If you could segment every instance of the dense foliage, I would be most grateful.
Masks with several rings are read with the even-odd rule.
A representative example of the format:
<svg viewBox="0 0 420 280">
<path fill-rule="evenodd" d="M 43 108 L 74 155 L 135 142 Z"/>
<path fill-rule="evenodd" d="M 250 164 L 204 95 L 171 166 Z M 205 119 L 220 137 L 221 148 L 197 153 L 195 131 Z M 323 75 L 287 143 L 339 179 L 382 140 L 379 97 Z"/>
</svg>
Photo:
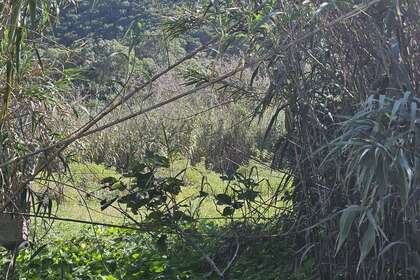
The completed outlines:
<svg viewBox="0 0 420 280">
<path fill-rule="evenodd" d="M 0 158 L 2 197 L 1 210 L 22 211 L 13 202 L 25 192 L 31 193 L 35 205 L 51 208 L 51 198 L 43 201 L 32 184 L 37 179 L 54 181 L 68 170 L 69 160 L 93 161 L 114 166 L 123 174 L 120 178 L 109 178 L 102 183 L 113 192 L 102 204 L 102 208 L 117 207 L 137 226 L 153 221 L 160 233 L 167 230 L 178 237 L 169 240 L 172 253 L 165 254 L 152 247 L 145 254 L 148 259 L 159 259 L 138 268 L 139 261 L 129 261 L 133 253 L 145 249 L 134 245 L 128 255 L 108 256 L 109 266 L 84 254 L 77 246 L 64 250 L 54 246 L 47 254 L 21 255 L 17 261 L 29 274 L 44 271 L 44 265 L 59 264 L 43 277 L 73 277 L 82 268 L 81 276 L 123 278 L 132 268 L 152 279 L 163 277 L 205 277 L 243 279 L 260 268 L 267 269 L 272 279 L 293 279 L 301 264 L 304 279 L 418 279 L 420 274 L 418 231 L 419 139 L 418 118 L 420 75 L 419 66 L 420 2 L 409 0 L 278 1 L 274 0 L 212 1 L 183 1 L 177 5 L 170 1 L 73 1 L 64 5 L 58 1 L 6 1 L 0 4 L 0 47 L 2 98 L 0 109 Z M 185 186 L 183 171 L 173 173 L 170 165 L 177 156 L 193 164 L 204 162 L 208 168 L 227 174 L 225 191 L 209 195 L 202 187 L 208 185 L 204 175 L 198 196 L 191 196 L 190 204 L 178 197 Z M 253 188 L 260 184 L 236 171 L 251 158 L 269 161 L 285 174 L 268 199 Z M 212 198 L 227 226 L 214 229 L 219 237 L 228 233 L 237 238 L 207 239 L 194 238 L 207 234 L 191 211 L 193 199 L 202 200 Z M 265 221 L 270 237 L 248 245 L 245 236 L 252 234 L 262 222 L 253 220 L 259 211 L 271 213 Z M 123 232 L 104 240 L 124 250 L 123 240 L 143 243 L 144 235 Z M 67 47 L 54 43 L 49 28 L 54 25 L 53 32 Z M 292 206 L 280 211 L 264 211 L 265 207 L 277 209 L 285 202 Z M 186 251 L 184 245 L 192 248 L 191 258 L 179 259 Z M 64 256 L 71 256 L 75 264 L 61 264 Z M 76 241 L 83 244 L 92 238 L 87 234 Z M 60 25 L 53 22 L 64 6 Z M 158 174 L 157 169 L 169 168 L 169 174 Z M 95 257 L 96 247 L 88 247 Z M 274 266 L 273 258 L 282 265 Z"/>
<path fill-rule="evenodd" d="M 152 31 L 158 29 L 158 25 L 161 20 L 161 13 L 157 10 L 162 7 L 166 10 L 170 9 L 169 3 L 173 1 L 159 1 L 158 5 L 153 1 L 117 1 L 107 0 L 105 1 L 77 1 L 72 5 L 67 5 L 61 12 L 60 22 L 54 28 L 54 35 L 65 44 L 69 45 L 78 40 L 82 40 L 88 37 L 99 39 L 100 38 L 108 40 L 123 38 L 129 28 L 138 28 L 138 31 Z"/>
<path fill-rule="evenodd" d="M 182 242 L 170 236 L 162 235 L 151 236 L 128 230 L 104 230 L 100 228 L 93 230 L 85 230 L 81 232 L 81 236 L 72 238 L 68 240 L 56 239 L 47 244 L 41 245 L 35 250 L 26 250 L 17 258 L 19 279 L 47 280 L 68 279 L 88 280 L 92 279 L 109 280 L 122 279 L 127 280 L 136 279 L 168 279 L 172 280 L 189 279 L 218 279 L 201 255 Z M 213 256 L 216 262 L 223 262 L 231 257 L 239 246 L 238 258 L 227 274 L 228 279 L 245 280 L 257 279 L 266 280 L 302 280 L 311 273 L 311 261 L 306 261 L 303 267 L 297 271 L 293 271 L 293 264 L 287 256 L 293 253 L 291 249 L 286 247 L 287 241 L 277 237 L 268 241 L 258 236 L 270 235 L 270 231 L 259 228 L 243 228 L 244 238 L 237 243 L 237 238 L 230 236 L 237 230 L 226 228 L 219 228 L 213 224 L 205 224 L 202 231 L 209 236 L 197 237 L 204 249 Z M 225 238 L 215 238 L 222 231 Z"/>
</svg>

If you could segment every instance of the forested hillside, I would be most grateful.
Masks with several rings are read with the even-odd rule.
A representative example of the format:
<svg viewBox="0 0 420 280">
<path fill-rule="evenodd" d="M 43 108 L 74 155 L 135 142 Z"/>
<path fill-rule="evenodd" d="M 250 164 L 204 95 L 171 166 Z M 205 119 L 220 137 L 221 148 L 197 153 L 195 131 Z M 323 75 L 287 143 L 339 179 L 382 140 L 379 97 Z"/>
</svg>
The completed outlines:
<svg viewBox="0 0 420 280">
<path fill-rule="evenodd" d="M 0 278 L 7 280 L 41 279 L 114 280 L 162 279 L 277 280 L 375 280 L 420 279 L 420 246 L 418 240 L 420 160 L 419 94 L 420 86 L 420 0 L 345 0 L 335 1 L 225 0 L 176 1 L 156 0 L 5 0 L 0 3 L 0 212 Z"/>
<path fill-rule="evenodd" d="M 109 40 L 116 39 L 123 39 L 130 28 L 138 28 L 142 34 L 159 30 L 164 16 L 169 17 L 176 6 L 187 2 L 178 1 L 95 1 L 81 1 L 74 5 L 68 5 L 61 10 L 60 21 L 56 23 L 53 33 L 59 40 L 65 44 L 71 44 L 75 41 L 89 37 L 97 39 L 100 38 Z"/>
<path fill-rule="evenodd" d="M 142 29 L 143 33 L 149 31 L 154 31 L 158 30 L 163 12 L 168 12 L 172 7 L 168 4 L 173 1 L 141 1 L 81 1 L 74 5 L 69 5 L 61 11 L 60 22 L 55 25 L 54 34 L 62 43 L 69 45 L 75 41 L 89 37 L 97 39 L 100 38 L 109 40 L 116 39 L 122 39 L 131 26 Z"/>
<path fill-rule="evenodd" d="M 140 1 L 131 0 L 127 1 L 115 1 L 111 0 L 97 1 L 81 1 L 74 5 L 67 5 L 62 9 L 58 23 L 54 26 L 53 31 L 54 37 L 60 42 L 66 45 L 70 45 L 80 40 L 92 39 L 97 40 L 99 39 L 110 40 L 116 39 L 126 44 L 130 43 L 131 36 L 137 36 L 136 45 L 142 42 L 143 48 L 157 48 L 152 44 L 145 44 L 144 40 L 153 40 L 153 37 L 163 37 L 162 28 L 162 24 L 164 24 L 176 16 L 177 12 L 185 11 L 192 7 L 198 7 L 196 1 L 187 1 L 183 0 L 173 1 L 156 1 L 152 0 Z M 184 38 L 182 47 L 191 50 L 194 46 L 198 46 L 200 40 L 204 40 L 209 38 L 209 34 L 204 30 L 190 30 L 184 34 Z"/>
</svg>

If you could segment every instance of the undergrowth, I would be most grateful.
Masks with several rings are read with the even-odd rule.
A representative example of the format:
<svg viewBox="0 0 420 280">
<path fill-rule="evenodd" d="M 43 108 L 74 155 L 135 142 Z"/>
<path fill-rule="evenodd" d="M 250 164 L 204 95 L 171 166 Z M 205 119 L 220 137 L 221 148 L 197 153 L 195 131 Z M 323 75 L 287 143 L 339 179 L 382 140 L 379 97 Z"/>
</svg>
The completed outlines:
<svg viewBox="0 0 420 280">
<path fill-rule="evenodd" d="M 66 279 L 83 280 L 112 280 L 165 279 L 172 280 L 190 279 L 194 280 L 203 279 L 218 279 L 204 259 L 203 254 L 199 253 L 177 237 L 160 234 L 144 234 L 129 230 L 105 229 L 100 227 L 83 229 L 80 235 L 67 239 L 57 238 L 35 248 L 27 249 L 21 252 L 17 259 L 17 279 L 46 280 Z M 200 242 L 203 252 L 212 257 L 217 265 L 223 267 L 233 260 L 225 279 L 238 280 L 292 280 L 305 279 L 313 271 L 313 260 L 309 258 L 302 261 L 303 265 L 296 270 L 291 256 L 295 254 L 293 240 L 275 236 L 275 229 L 268 229 L 262 226 L 232 225 L 228 227 L 221 227 L 211 223 L 206 223 L 201 226 L 199 235 L 195 235 L 194 239 Z M 3 267 L 8 265 L 9 259 L 3 258 L 1 263 Z M 240 237 L 235 237 L 231 234 L 237 232 L 240 226 Z"/>
</svg>

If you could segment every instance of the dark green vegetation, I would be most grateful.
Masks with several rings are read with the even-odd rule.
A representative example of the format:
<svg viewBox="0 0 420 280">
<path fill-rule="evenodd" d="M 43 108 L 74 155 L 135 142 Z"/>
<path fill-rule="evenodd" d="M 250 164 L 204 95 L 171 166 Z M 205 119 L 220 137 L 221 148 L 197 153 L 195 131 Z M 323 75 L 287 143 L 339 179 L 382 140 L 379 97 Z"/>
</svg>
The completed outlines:
<svg viewBox="0 0 420 280">
<path fill-rule="evenodd" d="M 418 279 L 420 275 L 420 245 L 418 241 L 420 137 L 419 118 L 420 1 L 409 0 L 279 1 L 275 0 L 211 1 L 87 1 L 23 0 L 0 3 L 0 154 L 1 212 L 32 215 L 31 248 L 6 252 L 2 261 L 3 279 L 219 279 Z M 31 211 L 17 204 L 26 194 L 30 195 Z M 84 230 L 73 222 L 92 224 Z"/>
<path fill-rule="evenodd" d="M 157 235 L 153 237 L 136 232 L 117 230 L 98 230 L 94 233 L 86 230 L 80 232 L 80 236 L 62 240 L 55 240 L 41 247 L 36 251 L 22 253 L 18 258 L 18 273 L 22 279 L 41 279 L 51 280 L 60 279 L 102 279 L 106 280 L 125 279 L 129 280 L 146 279 L 219 279 L 199 253 L 195 251 L 179 240 L 166 235 Z M 306 262 L 298 271 L 294 272 L 288 266 L 288 256 L 293 253 L 286 245 L 288 240 L 276 237 L 264 239 L 254 239 L 253 235 L 267 236 L 272 231 L 242 227 L 243 236 L 235 236 L 237 231 L 234 227 L 230 228 L 219 227 L 212 224 L 207 224 L 201 231 L 209 236 L 195 239 L 202 244 L 203 249 L 211 255 L 216 263 L 224 263 L 226 258 L 234 254 L 239 246 L 239 252 L 242 256 L 234 266 L 229 269 L 229 279 L 287 279 L 294 280 L 303 279 L 311 273 L 311 262 Z M 214 238 L 220 236 L 222 230 L 224 238 Z"/>
<path fill-rule="evenodd" d="M 74 41 L 85 39 L 86 37 L 99 38 L 110 40 L 118 38 L 123 38 L 130 26 L 139 31 L 153 31 L 157 29 L 160 22 L 159 15 L 159 5 L 165 7 L 165 10 L 169 9 L 168 4 L 169 1 L 159 1 L 160 3 L 156 5 L 155 1 L 81 1 L 74 5 L 67 5 L 62 11 L 60 21 L 53 30 L 58 39 L 67 45 L 71 45 Z"/>
</svg>

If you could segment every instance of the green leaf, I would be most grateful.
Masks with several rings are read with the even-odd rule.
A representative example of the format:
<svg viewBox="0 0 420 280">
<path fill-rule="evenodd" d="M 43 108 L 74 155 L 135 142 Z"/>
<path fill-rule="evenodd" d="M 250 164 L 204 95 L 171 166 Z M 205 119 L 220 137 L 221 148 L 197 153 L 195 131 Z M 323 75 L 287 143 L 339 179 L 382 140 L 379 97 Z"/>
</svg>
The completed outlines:
<svg viewBox="0 0 420 280">
<path fill-rule="evenodd" d="M 161 261 L 153 261 L 150 268 L 149 267 L 150 272 L 156 273 L 160 273 L 164 272 L 166 268 L 165 264 Z"/>
<path fill-rule="evenodd" d="M 376 237 L 376 232 L 375 225 L 370 222 L 369 221 L 368 227 L 364 234 L 360 245 L 360 249 L 361 253 L 357 268 L 357 271 L 359 271 L 360 266 L 363 261 L 367 256 L 373 247 L 375 243 Z"/>
<path fill-rule="evenodd" d="M 207 192 L 201 191 L 199 193 L 199 197 L 207 197 L 209 194 Z"/>
<path fill-rule="evenodd" d="M 396 116 L 399 109 L 403 101 L 403 99 L 400 99 L 398 100 L 394 103 L 391 113 L 390 121 L 390 125 L 392 121 L 398 117 Z"/>
<path fill-rule="evenodd" d="M 359 206 L 355 205 L 353 205 L 343 210 L 340 220 L 340 224 L 339 239 L 336 251 L 336 255 L 337 254 L 348 237 L 350 232 L 351 227 L 356 216 L 361 212 L 363 208 Z"/>
<path fill-rule="evenodd" d="M 100 183 L 104 185 L 104 187 L 109 187 L 111 186 L 118 181 L 115 177 L 109 176 L 111 177 L 106 177 L 101 180 Z"/>
<path fill-rule="evenodd" d="M 230 205 L 232 201 L 232 199 L 229 195 L 225 194 L 219 194 L 217 195 L 216 196 L 217 204 L 220 205 Z"/>
<path fill-rule="evenodd" d="M 249 189 L 247 189 L 238 195 L 239 200 L 240 199 L 251 201 L 256 201 L 254 200 L 258 197 L 259 193 L 260 192 Z"/>
<path fill-rule="evenodd" d="M 381 234 L 384 238 L 384 239 L 388 241 L 388 239 L 384 232 L 383 231 L 380 227 L 377 222 L 377 220 L 372 213 L 372 209 L 371 211 L 370 209 L 366 211 L 367 217 L 369 221 L 374 227 L 376 232 L 381 233 Z"/>
<path fill-rule="evenodd" d="M 417 118 L 417 102 L 412 102 L 411 104 L 410 121 L 410 131 L 415 131 L 415 126 Z"/>
<path fill-rule="evenodd" d="M 155 211 L 151 212 L 148 216 L 149 219 L 154 220 L 158 220 L 162 219 L 163 215 L 164 214 L 160 211 Z"/>
<path fill-rule="evenodd" d="M 326 2 L 324 2 L 320 4 L 318 9 L 315 11 L 314 16 L 318 16 L 319 15 L 325 11 L 331 6 L 330 3 Z"/>
<path fill-rule="evenodd" d="M 150 151 L 146 151 L 144 162 L 148 165 L 152 167 L 160 167 L 169 168 L 170 162 L 169 164 L 169 160 L 167 157 L 161 156 L 157 154 Z"/>
<path fill-rule="evenodd" d="M 405 242 L 399 241 L 395 241 L 390 243 L 382 249 L 378 256 L 378 258 L 380 258 L 393 247 L 397 245 L 402 245 L 406 246 L 409 245 Z"/>
<path fill-rule="evenodd" d="M 112 275 L 107 275 L 105 276 L 101 276 L 101 279 L 104 280 L 120 280 Z"/>
<path fill-rule="evenodd" d="M 111 190 L 116 190 L 123 191 L 127 189 L 127 187 L 123 182 L 119 181 L 119 182 L 114 183 L 110 189 Z"/>
<path fill-rule="evenodd" d="M 243 207 L 244 203 L 242 202 L 235 201 L 232 205 L 233 208 L 235 209 L 239 209 Z"/>
<path fill-rule="evenodd" d="M 36 23 L 36 9 L 37 5 L 36 0 L 30 0 L 29 3 L 29 10 L 31 21 L 32 27 L 35 27 Z"/>
<path fill-rule="evenodd" d="M 403 173 L 404 181 L 400 186 L 400 195 L 402 203 L 405 206 L 408 202 L 408 198 L 412 183 L 414 175 L 414 173 L 411 167 L 410 166 L 406 156 L 403 150 L 404 149 L 400 149 L 400 153 L 399 160 L 400 167 Z"/>
<path fill-rule="evenodd" d="M 101 210 L 104 211 L 106 209 L 114 202 L 118 199 L 118 197 L 114 197 L 114 198 L 108 200 L 108 199 L 101 200 L 100 202 L 101 206 Z"/>
<path fill-rule="evenodd" d="M 230 216 L 234 214 L 235 210 L 235 209 L 229 206 L 227 207 L 225 207 L 223 211 L 223 214 L 221 215 L 226 216 Z"/>
</svg>

